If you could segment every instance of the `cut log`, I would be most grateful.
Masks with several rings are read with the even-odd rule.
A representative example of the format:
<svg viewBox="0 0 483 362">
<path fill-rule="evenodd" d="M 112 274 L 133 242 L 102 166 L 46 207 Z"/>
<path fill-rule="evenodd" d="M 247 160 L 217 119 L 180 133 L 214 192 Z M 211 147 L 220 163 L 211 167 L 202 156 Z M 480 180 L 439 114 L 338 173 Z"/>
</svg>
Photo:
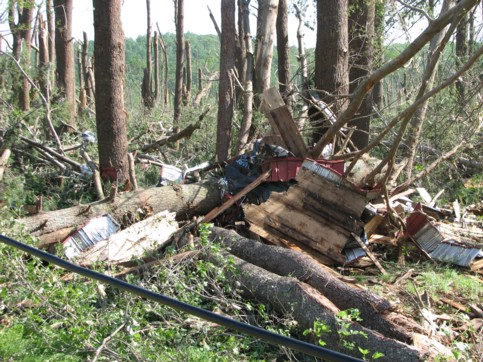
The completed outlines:
<svg viewBox="0 0 483 362">
<path fill-rule="evenodd" d="M 210 240 L 217 240 L 230 247 L 230 252 L 248 262 L 282 276 L 292 276 L 312 286 L 329 299 L 340 309 L 358 308 L 364 325 L 374 330 L 378 330 L 386 336 L 406 342 L 410 341 L 413 329 L 407 330 L 389 320 L 389 314 L 394 308 L 388 301 L 368 291 L 359 289 L 340 280 L 327 271 L 325 267 L 310 257 L 296 251 L 275 246 L 271 246 L 242 237 L 235 232 L 220 228 L 214 227 L 210 236 Z M 415 328 L 418 333 L 423 330 Z"/>
<path fill-rule="evenodd" d="M 139 190 L 135 192 L 121 193 L 111 202 L 104 202 L 75 206 L 70 208 L 40 213 L 33 216 L 16 220 L 21 224 L 23 224 L 28 232 L 37 237 L 54 232 L 60 229 L 74 228 L 85 223 L 96 216 L 109 214 L 120 223 L 126 224 L 126 220 L 133 219 L 141 214 L 154 214 L 166 210 L 177 213 L 177 220 L 186 220 L 193 216 L 203 215 L 220 204 L 219 190 L 214 183 L 198 183 L 200 184 L 177 185 Z"/>
<path fill-rule="evenodd" d="M 233 272 L 227 271 L 228 281 L 241 286 L 243 292 L 249 297 L 271 306 L 277 313 L 290 316 L 297 321 L 299 327 L 303 330 L 313 328 L 315 321 L 319 321 L 331 328 L 328 333 L 316 338 L 318 340 L 323 340 L 328 348 L 361 357 L 360 353 L 357 347 L 351 351 L 344 349 L 338 331 L 340 327 L 337 322 L 335 315 L 339 310 L 332 302 L 321 294 L 314 288 L 291 277 L 283 277 L 269 272 L 228 253 L 224 253 L 223 259 L 231 258 L 237 271 Z M 419 361 L 423 358 L 418 350 L 408 345 L 386 337 L 376 332 L 365 328 L 354 322 L 347 322 L 348 329 L 357 333 L 363 333 L 367 336 L 356 334 L 343 338 L 347 341 L 354 342 L 356 346 L 369 350 L 373 353 L 377 351 L 385 354 L 379 361 Z M 211 261 L 218 263 L 212 256 Z"/>
</svg>

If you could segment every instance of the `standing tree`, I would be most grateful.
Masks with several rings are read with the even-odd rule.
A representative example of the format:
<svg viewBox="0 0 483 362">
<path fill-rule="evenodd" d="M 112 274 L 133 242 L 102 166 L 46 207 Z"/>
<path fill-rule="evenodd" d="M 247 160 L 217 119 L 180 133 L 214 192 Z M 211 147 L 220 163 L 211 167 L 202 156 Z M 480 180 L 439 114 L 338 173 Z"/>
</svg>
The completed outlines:
<svg viewBox="0 0 483 362">
<path fill-rule="evenodd" d="M 372 72 L 374 60 L 374 35 L 375 13 L 375 0 L 349 0 L 349 38 L 350 62 L 349 77 L 350 83 L 349 90 L 351 94 L 357 88 L 358 84 Z M 357 148 L 361 149 L 368 145 L 369 141 L 369 137 L 371 116 L 373 112 L 373 104 L 372 91 L 369 91 L 366 96 L 355 118 L 348 124 L 356 128 L 351 140 Z"/>
<path fill-rule="evenodd" d="M 184 54 L 184 0 L 175 0 L 175 12 L 176 34 L 176 60 L 175 83 L 174 108 L 174 112 L 173 129 L 176 134 L 179 130 L 179 126 L 181 114 L 183 83 Z"/>
<path fill-rule="evenodd" d="M 94 55 L 96 60 L 95 75 L 96 88 L 95 99 L 100 171 L 103 178 L 122 183 L 129 179 L 128 166 L 127 114 L 124 108 L 124 96 L 123 91 L 125 72 L 125 56 L 124 35 L 121 22 L 121 6 L 122 0 L 93 0 L 94 10 L 94 28 L 95 32 L 94 49 Z"/>
<path fill-rule="evenodd" d="M 32 32 L 31 24 L 33 19 L 34 4 L 34 0 L 20 1 L 14 0 L 10 0 L 8 4 L 8 17 L 9 25 L 13 38 L 13 55 L 16 60 L 20 62 L 25 69 L 27 69 L 30 63 L 31 36 Z M 30 109 L 30 85 L 26 77 L 22 77 L 22 85 L 18 88 L 20 109 L 27 111 Z M 15 24 L 15 11 L 17 11 L 18 22 Z"/>
<path fill-rule="evenodd" d="M 322 94 L 321 99 L 328 104 L 337 117 L 347 108 L 347 95 L 349 91 L 349 85 L 348 62 L 349 55 L 348 34 L 348 0 L 317 0 L 317 36 L 315 54 L 315 86 Z M 315 131 L 313 140 L 317 141 L 320 137 L 322 133 Z"/>
<path fill-rule="evenodd" d="M 254 85 L 253 83 L 255 95 L 261 95 L 265 89 L 270 88 L 271 76 L 271 67 L 273 55 L 273 49 L 276 36 L 276 22 L 278 10 L 278 0 L 267 0 L 263 1 L 259 1 L 258 15 L 257 20 L 257 34 L 255 62 Z"/>
<path fill-rule="evenodd" d="M 69 115 L 68 125 L 75 126 L 76 107 L 75 86 L 75 73 L 74 50 L 74 40 L 72 36 L 72 12 L 73 0 L 54 0 L 54 7 L 56 23 L 55 32 L 56 68 L 56 82 L 60 95 L 64 97 L 67 102 Z"/>
<path fill-rule="evenodd" d="M 151 32 L 152 34 L 151 25 L 151 0 L 146 0 L 147 20 L 146 50 L 146 67 L 144 70 L 144 74 L 142 84 L 142 96 L 144 105 L 148 108 L 153 108 L 155 104 L 155 98 L 153 93 L 152 74 L 152 41 Z"/>
<path fill-rule="evenodd" d="M 278 72 L 279 90 L 284 99 L 285 103 L 288 103 L 286 94 L 289 89 L 290 65 L 289 59 L 290 55 L 290 49 L 288 39 L 288 11 L 287 0 L 279 0 L 279 5 L 276 23 L 277 44 L 278 62 Z"/>
<path fill-rule="evenodd" d="M 235 55 L 236 37 L 235 14 L 235 0 L 221 0 L 221 7 L 222 26 L 221 35 L 221 47 L 220 52 L 223 56 L 220 57 L 220 74 L 219 91 L 218 114 L 217 128 L 216 151 L 217 160 L 221 162 L 230 158 L 230 149 L 231 135 L 234 101 L 234 87 L 232 74 L 235 68 Z"/>
</svg>

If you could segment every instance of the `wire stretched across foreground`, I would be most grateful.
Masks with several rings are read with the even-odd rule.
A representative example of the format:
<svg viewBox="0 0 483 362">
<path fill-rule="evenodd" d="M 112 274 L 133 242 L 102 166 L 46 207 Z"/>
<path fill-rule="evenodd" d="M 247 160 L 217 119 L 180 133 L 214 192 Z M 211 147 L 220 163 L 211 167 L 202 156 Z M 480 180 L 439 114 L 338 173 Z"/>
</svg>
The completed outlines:
<svg viewBox="0 0 483 362">
<path fill-rule="evenodd" d="M 0 241 L 10 246 L 14 247 L 69 271 L 82 275 L 88 278 L 100 281 L 114 287 L 173 308 L 180 311 L 187 313 L 217 324 L 243 333 L 265 341 L 271 344 L 283 346 L 321 359 L 327 361 L 339 362 L 362 361 L 362 360 L 299 340 L 274 333 L 261 328 L 237 321 L 209 311 L 145 289 L 95 271 L 79 266 L 53 255 L 0 234 Z"/>
</svg>

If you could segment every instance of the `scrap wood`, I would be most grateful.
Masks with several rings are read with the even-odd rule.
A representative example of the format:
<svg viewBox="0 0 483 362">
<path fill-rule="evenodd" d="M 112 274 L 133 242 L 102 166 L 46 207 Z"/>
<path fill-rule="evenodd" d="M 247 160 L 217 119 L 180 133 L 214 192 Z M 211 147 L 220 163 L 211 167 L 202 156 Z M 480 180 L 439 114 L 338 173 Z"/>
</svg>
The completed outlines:
<svg viewBox="0 0 483 362">
<path fill-rule="evenodd" d="M 244 196 L 250 192 L 258 186 L 263 182 L 269 178 L 271 172 L 270 170 L 264 173 L 263 173 L 256 179 L 245 187 L 235 195 L 228 200 L 220 206 L 212 210 L 207 214 L 205 216 L 199 223 L 207 223 L 215 218 L 224 211 L 233 205 Z"/>
<path fill-rule="evenodd" d="M 285 104 L 277 88 L 275 86 L 264 91 L 263 98 L 264 103 L 271 117 L 271 121 L 275 126 L 274 132 L 278 132 L 287 146 L 288 150 L 290 151 L 298 157 L 306 157 L 308 153 L 307 147 L 303 140 L 288 108 Z"/>
<path fill-rule="evenodd" d="M 369 237 L 373 234 L 374 234 L 376 230 L 381 223 L 384 219 L 383 215 L 377 214 L 375 216 L 371 218 L 371 220 L 364 225 L 364 229 L 367 236 Z"/>
<path fill-rule="evenodd" d="M 374 255 L 368 248 L 365 244 L 360 238 L 359 236 L 353 233 L 351 233 L 352 237 L 355 239 L 362 249 L 364 249 L 364 250 L 368 256 L 374 263 L 381 272 L 382 274 L 387 275 L 387 273 L 385 269 L 382 266 Z"/>
<path fill-rule="evenodd" d="M 394 281 L 393 286 L 398 286 L 408 279 L 411 278 L 414 272 L 414 269 L 409 269 L 406 273 Z"/>
<path fill-rule="evenodd" d="M 458 302 L 445 297 L 441 297 L 439 300 L 445 304 L 446 304 L 458 310 L 467 314 L 471 315 L 471 312 L 469 312 L 469 308 L 462 304 Z"/>
<path fill-rule="evenodd" d="M 395 247 L 399 246 L 398 245 L 398 239 L 394 237 L 381 235 L 377 234 L 374 234 L 369 237 L 368 242 L 371 244 L 377 244 Z"/>
<path fill-rule="evenodd" d="M 165 211 L 156 214 L 125 229 L 112 235 L 107 239 L 98 242 L 91 247 L 80 254 L 77 258 L 79 264 L 85 266 L 91 265 L 96 262 L 106 261 L 112 264 L 120 264 L 128 262 L 136 258 L 140 257 L 148 251 L 153 251 L 169 242 L 170 236 L 178 229 L 178 225 L 175 219 L 175 214 Z"/>
</svg>

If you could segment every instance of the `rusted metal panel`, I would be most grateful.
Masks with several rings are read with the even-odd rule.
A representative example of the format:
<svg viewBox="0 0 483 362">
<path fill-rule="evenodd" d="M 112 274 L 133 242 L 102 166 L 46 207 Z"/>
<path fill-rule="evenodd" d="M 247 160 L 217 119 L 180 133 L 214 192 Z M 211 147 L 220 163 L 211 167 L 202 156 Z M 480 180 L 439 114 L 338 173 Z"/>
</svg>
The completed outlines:
<svg viewBox="0 0 483 362">
<path fill-rule="evenodd" d="M 423 212 L 414 212 L 407 220 L 407 232 L 416 240 L 423 250 L 427 252 L 434 260 L 453 264 L 469 268 L 477 257 L 483 257 L 483 252 L 481 248 L 477 248 L 467 244 L 463 238 L 445 233 L 441 228 L 439 228 L 437 223 L 432 223 Z"/>
</svg>

